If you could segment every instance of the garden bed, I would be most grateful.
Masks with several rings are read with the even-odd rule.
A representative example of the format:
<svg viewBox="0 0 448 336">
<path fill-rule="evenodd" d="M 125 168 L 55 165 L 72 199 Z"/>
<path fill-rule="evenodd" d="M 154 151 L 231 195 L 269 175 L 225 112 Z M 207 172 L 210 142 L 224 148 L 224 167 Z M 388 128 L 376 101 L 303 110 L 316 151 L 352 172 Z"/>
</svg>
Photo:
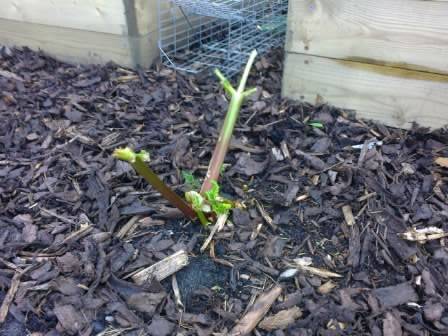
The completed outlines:
<svg viewBox="0 0 448 336">
<path fill-rule="evenodd" d="M 326 106 L 298 105 L 280 98 L 283 53 L 280 49 L 258 60 L 249 84 L 259 88 L 242 109 L 221 182 L 224 195 L 244 202 L 248 210 L 235 210 L 224 229 L 217 233 L 204 254 L 199 250 L 209 231 L 187 220 L 162 200 L 126 163 L 117 161 L 110 155 L 115 148 L 126 145 L 151 151 L 151 166 L 182 195 L 186 188 L 181 174 L 186 171 L 203 178 L 228 104 L 215 77 L 185 77 L 165 68 L 135 72 L 113 66 L 70 66 L 29 50 L 2 50 L 0 57 L 0 201 L 0 318 L 6 317 L 0 328 L 0 335 L 207 335 L 228 333 L 260 296 L 281 286 L 281 293 L 254 332 L 258 335 L 439 335 L 448 334 L 448 257 L 444 238 L 415 243 L 400 235 L 415 226 L 419 229 L 431 227 L 448 232 L 447 173 L 448 133 L 415 128 L 405 131 L 355 119 L 345 112 Z M 188 251 L 191 263 L 176 273 L 180 296 L 174 294 L 171 277 L 137 286 L 128 276 L 181 250 Z"/>
</svg>

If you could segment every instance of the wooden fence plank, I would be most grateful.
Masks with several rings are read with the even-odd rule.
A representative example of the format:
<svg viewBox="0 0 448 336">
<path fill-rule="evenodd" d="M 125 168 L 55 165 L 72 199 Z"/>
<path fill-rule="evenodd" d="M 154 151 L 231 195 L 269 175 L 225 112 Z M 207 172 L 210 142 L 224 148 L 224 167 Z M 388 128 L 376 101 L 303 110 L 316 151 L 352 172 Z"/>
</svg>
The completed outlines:
<svg viewBox="0 0 448 336">
<path fill-rule="evenodd" d="M 289 26 L 286 51 L 342 59 L 359 61 L 440 73 L 448 73 L 448 1 L 394 0 L 345 0 L 341 1 L 327 0 L 290 0 Z"/>
<path fill-rule="evenodd" d="M 444 126 L 448 124 L 448 76 L 410 70 L 400 69 L 349 61 L 343 61 L 308 55 L 288 53 L 286 57 L 283 90 L 284 96 L 313 103 L 318 95 L 322 96 L 324 100 L 332 105 L 356 111 L 359 117 L 377 120 L 389 125 L 404 128 L 410 128 L 412 120 L 424 126 L 435 128 Z"/>
<path fill-rule="evenodd" d="M 10 20 L 0 19 L 0 44 L 11 46 L 27 46 L 35 50 L 41 49 L 53 56 L 65 61 L 80 63 L 105 63 L 111 60 L 119 64 L 126 66 L 132 66 L 133 62 L 129 46 L 130 40 L 127 36 L 94 32 L 29 23 Z"/>
<path fill-rule="evenodd" d="M 123 0 L 19 0 L 1 0 L 0 18 L 27 23 L 31 23 L 99 32 L 120 35 L 127 34 L 127 30 L 124 5 Z M 150 0 L 152 3 L 156 0 Z"/>
</svg>

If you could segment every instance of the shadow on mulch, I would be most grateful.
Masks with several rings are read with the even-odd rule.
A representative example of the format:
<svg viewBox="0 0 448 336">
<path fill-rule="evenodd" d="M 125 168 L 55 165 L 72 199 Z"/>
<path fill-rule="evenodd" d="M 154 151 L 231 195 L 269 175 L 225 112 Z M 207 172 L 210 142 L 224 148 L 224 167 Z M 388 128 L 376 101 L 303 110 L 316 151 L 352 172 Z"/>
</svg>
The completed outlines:
<svg viewBox="0 0 448 336">
<path fill-rule="evenodd" d="M 0 336 L 24 336 L 28 335 L 28 334 L 24 325 L 20 322 L 15 319 L 10 315 L 9 315 L 6 320 L 2 325 L 0 328 Z"/>
<path fill-rule="evenodd" d="M 193 313 L 199 313 L 204 312 L 213 307 L 216 302 L 220 299 L 223 289 L 228 281 L 229 275 L 229 271 L 224 267 L 217 264 L 210 258 L 206 256 L 199 256 L 191 259 L 190 264 L 176 274 L 176 276 L 183 304 L 185 305 L 186 311 Z"/>
<path fill-rule="evenodd" d="M 0 336 L 26 336 L 27 332 L 24 324 L 18 321 L 10 314 L 9 313 L 4 323 L 0 325 Z M 0 292 L 0 302 L 4 302 L 3 301 L 5 297 L 5 293 L 1 291 Z"/>
<path fill-rule="evenodd" d="M 53 321 L 45 321 L 41 319 L 35 314 L 31 311 L 27 316 L 26 323 L 22 323 L 9 313 L 4 323 L 0 325 L 0 336 L 26 336 L 30 333 L 38 332 L 45 332 L 55 327 L 57 322 L 55 318 Z M 0 291 L 0 302 L 3 302 L 5 296 L 4 292 Z"/>
</svg>

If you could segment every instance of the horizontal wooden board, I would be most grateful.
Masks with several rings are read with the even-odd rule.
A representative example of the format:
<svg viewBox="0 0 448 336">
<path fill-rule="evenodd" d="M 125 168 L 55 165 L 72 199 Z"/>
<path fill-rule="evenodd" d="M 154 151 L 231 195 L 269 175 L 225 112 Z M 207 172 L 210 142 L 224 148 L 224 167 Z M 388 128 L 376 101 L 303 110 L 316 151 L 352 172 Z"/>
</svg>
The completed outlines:
<svg viewBox="0 0 448 336">
<path fill-rule="evenodd" d="M 21 22 L 17 21 L 0 19 L 0 45 L 17 46 L 26 46 L 36 50 L 40 49 L 57 58 L 68 62 L 101 64 L 111 61 L 124 66 L 133 66 L 137 63 L 148 67 L 158 54 L 156 42 L 152 34 L 139 37 L 132 37 L 73 29 Z"/>
<path fill-rule="evenodd" d="M 31 23 L 98 32 L 121 35 L 127 35 L 127 29 L 124 4 L 123 0 L 1 0 L 0 18 L 27 23 Z M 150 1 L 155 4 L 155 0 Z"/>
<path fill-rule="evenodd" d="M 376 120 L 392 126 L 403 128 L 410 128 L 412 120 L 423 126 L 438 128 L 448 124 L 448 76 L 381 66 L 349 61 L 342 61 L 321 57 L 292 53 L 288 53 L 286 57 L 283 84 L 283 95 L 290 98 L 314 103 L 318 94 L 328 103 L 335 106 L 356 111 L 357 115 L 362 118 Z"/>
<path fill-rule="evenodd" d="M 327 0 L 295 0 L 290 2 L 290 10 L 288 18 L 288 32 L 286 49 L 292 52 L 373 63 L 433 72 L 448 73 L 448 1 L 394 0 L 345 0 L 341 1 Z"/>
</svg>

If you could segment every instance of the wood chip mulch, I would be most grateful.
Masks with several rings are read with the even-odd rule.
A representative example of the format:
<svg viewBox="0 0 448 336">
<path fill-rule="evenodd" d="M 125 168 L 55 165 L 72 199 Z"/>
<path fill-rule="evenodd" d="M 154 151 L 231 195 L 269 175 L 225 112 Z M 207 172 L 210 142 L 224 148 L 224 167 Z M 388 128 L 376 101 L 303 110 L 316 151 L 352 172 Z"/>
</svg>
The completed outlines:
<svg viewBox="0 0 448 336">
<path fill-rule="evenodd" d="M 152 166 L 180 195 L 187 190 L 182 173 L 189 171 L 200 179 L 205 173 L 228 102 L 215 78 L 206 75 L 187 77 L 160 66 L 150 70 L 133 71 L 114 66 L 71 66 L 30 50 L 1 48 L 0 61 L 0 336 L 113 335 L 284 335 L 448 335 L 448 254 L 445 235 L 448 230 L 448 131 L 429 131 L 415 126 L 408 131 L 356 119 L 350 113 L 325 105 L 311 106 L 281 99 L 282 49 L 258 60 L 249 83 L 259 90 L 243 107 L 222 177 L 222 193 L 228 197 L 245 202 L 246 210 L 235 210 L 222 230 L 216 233 L 204 253 L 199 252 L 210 231 L 183 218 L 125 164 L 110 157 L 115 148 L 126 145 L 151 151 Z M 155 276 L 136 282 L 134 274 L 183 250 L 188 254 L 189 264 L 163 280 Z"/>
</svg>

